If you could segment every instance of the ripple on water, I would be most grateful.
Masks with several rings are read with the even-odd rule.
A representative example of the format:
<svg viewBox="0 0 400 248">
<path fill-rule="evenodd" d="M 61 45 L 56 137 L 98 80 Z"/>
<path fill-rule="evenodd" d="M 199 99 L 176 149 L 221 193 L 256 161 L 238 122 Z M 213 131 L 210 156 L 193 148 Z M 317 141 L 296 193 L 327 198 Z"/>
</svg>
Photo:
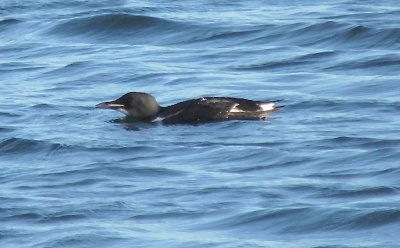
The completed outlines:
<svg viewBox="0 0 400 248">
<path fill-rule="evenodd" d="M 195 25 L 185 22 L 174 21 L 162 18 L 142 15 L 136 15 L 124 13 L 113 13 L 109 14 L 103 14 L 86 17 L 81 17 L 67 20 L 56 25 L 50 29 L 47 33 L 51 35 L 64 36 L 68 33 L 68 38 L 75 37 L 85 39 L 92 39 L 98 42 L 112 42 L 110 43 L 120 42 L 132 44 L 158 44 L 179 43 L 191 40 L 197 31 L 201 30 Z M 119 41 L 115 37 L 120 37 Z"/>
</svg>

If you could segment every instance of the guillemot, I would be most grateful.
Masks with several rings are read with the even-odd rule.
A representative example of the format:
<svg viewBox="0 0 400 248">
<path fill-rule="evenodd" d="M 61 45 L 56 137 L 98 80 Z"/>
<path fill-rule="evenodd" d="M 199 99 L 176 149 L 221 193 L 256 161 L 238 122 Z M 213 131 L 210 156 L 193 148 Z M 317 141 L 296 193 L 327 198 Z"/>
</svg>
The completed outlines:
<svg viewBox="0 0 400 248">
<path fill-rule="evenodd" d="M 275 107 L 275 101 L 255 101 L 241 98 L 221 97 L 206 97 L 189 100 L 181 102 L 165 107 L 161 107 L 153 96 L 142 92 L 130 92 L 113 101 L 98 103 L 95 108 L 112 109 L 122 112 L 127 116 L 132 116 L 143 121 L 160 121 L 164 124 L 170 124 L 189 123 L 193 124 L 229 120 L 261 120 L 266 118 L 266 116 L 281 109 L 284 106 Z"/>
</svg>

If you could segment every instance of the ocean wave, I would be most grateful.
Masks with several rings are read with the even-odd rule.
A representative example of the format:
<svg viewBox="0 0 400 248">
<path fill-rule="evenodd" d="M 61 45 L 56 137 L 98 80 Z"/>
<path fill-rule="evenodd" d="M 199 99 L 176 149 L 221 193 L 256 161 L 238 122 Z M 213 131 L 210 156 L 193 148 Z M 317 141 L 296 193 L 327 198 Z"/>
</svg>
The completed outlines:
<svg viewBox="0 0 400 248">
<path fill-rule="evenodd" d="M 125 152 L 132 148 L 126 147 L 99 147 L 89 147 L 78 145 L 69 145 L 42 140 L 28 139 L 13 137 L 2 140 L 0 143 L 0 154 L 9 155 L 17 155 L 19 154 L 24 155 L 28 155 L 33 153 L 37 154 L 48 155 L 55 153 L 62 152 L 80 152 L 89 151 L 98 152 L 111 151 L 117 153 Z"/>
<path fill-rule="evenodd" d="M 355 231 L 366 230 L 397 223 L 400 219 L 400 211 L 395 208 L 390 209 L 384 208 L 378 208 L 346 207 L 328 207 L 322 204 L 321 206 L 309 205 L 295 207 L 275 208 L 250 211 L 242 213 L 230 213 L 230 217 L 220 218 L 214 221 L 210 221 L 199 225 L 199 229 L 233 229 L 237 231 L 246 231 L 250 226 L 253 232 L 269 232 L 284 234 L 303 234 L 331 232 L 334 230 L 337 232 L 342 231 Z M 320 214 L 315 215 L 316 211 Z"/>
<path fill-rule="evenodd" d="M 294 28 L 293 32 L 290 29 L 287 35 L 292 39 L 302 45 L 312 45 L 316 47 L 321 47 L 328 48 L 326 47 L 345 48 L 354 48 L 358 49 L 367 48 L 399 48 L 400 38 L 400 28 L 385 28 L 362 25 L 355 25 L 344 22 L 332 21 L 321 22 L 323 23 L 310 24 L 303 28 Z"/>
<path fill-rule="evenodd" d="M 4 140 L 0 142 L 0 154 L 5 154 L 9 155 L 14 154 L 26 154 L 38 152 L 45 150 L 49 152 L 58 150 L 63 148 L 64 146 L 65 145 L 50 143 L 43 141 L 33 140 L 18 138 L 12 137 L 14 138 L 9 138 Z"/>
<path fill-rule="evenodd" d="M 0 127 L 0 133 L 7 133 L 12 132 L 16 130 L 15 128 L 5 127 Z M 2 113 L 0 113 L 0 118 L 2 115 Z"/>
<path fill-rule="evenodd" d="M 307 47 L 311 46 L 318 48 L 331 49 L 389 48 L 398 48 L 400 43 L 400 28 L 388 28 L 353 24 L 337 20 L 330 20 L 317 23 L 309 23 L 301 22 L 284 25 L 274 25 L 270 24 L 260 25 L 251 25 L 244 27 L 235 27 L 212 25 L 201 23 L 191 23 L 144 15 L 137 15 L 125 13 L 110 13 L 108 14 L 99 14 L 87 17 L 80 17 L 63 21 L 50 28 L 46 33 L 69 38 L 94 39 L 99 42 L 116 42 L 132 44 L 154 44 L 159 45 L 185 43 L 206 43 L 212 46 L 219 45 L 237 45 L 246 46 L 263 44 Z"/>
<path fill-rule="evenodd" d="M 349 52 L 343 52 L 344 50 L 355 49 L 354 51 L 361 49 L 396 48 L 400 47 L 400 28 L 380 29 L 362 26 L 352 25 L 347 25 L 330 21 L 324 23 L 307 25 L 306 27 L 299 28 L 305 24 L 290 25 L 286 31 L 284 27 L 275 27 L 270 30 L 250 34 L 246 37 L 238 38 L 244 40 L 243 44 L 252 45 L 257 39 L 256 43 L 260 43 L 283 46 L 287 47 L 284 52 L 282 58 L 271 57 L 270 54 L 274 54 L 274 50 L 259 51 L 266 56 L 260 62 L 241 65 L 228 66 L 228 68 L 234 70 L 247 70 L 251 71 L 266 70 L 277 70 L 291 68 L 291 70 L 304 70 L 305 67 L 319 68 L 321 70 L 334 70 L 339 71 L 353 69 L 359 69 L 361 70 L 370 69 L 372 75 L 384 71 L 391 74 L 398 69 L 400 59 L 397 54 L 375 55 L 371 52 L 370 54 L 363 53 L 362 55 L 358 54 L 357 57 L 348 57 Z M 304 54 L 297 54 L 300 52 L 293 47 L 308 47 L 310 46 L 314 47 L 314 49 Z M 286 54 L 289 50 L 293 50 L 293 55 Z M 315 48 L 324 49 L 316 52 Z"/>
<path fill-rule="evenodd" d="M 0 20 L 0 28 L 8 26 L 22 22 L 22 21 L 17 19 L 11 18 L 6 19 Z"/>
<path fill-rule="evenodd" d="M 314 197 L 330 198 L 335 199 L 343 198 L 362 199 L 367 199 L 373 197 L 378 198 L 376 197 L 381 197 L 392 196 L 396 195 L 399 191 L 398 189 L 391 187 L 384 186 L 372 187 L 364 187 L 366 186 L 356 189 L 337 188 L 333 187 L 327 187 L 317 190 L 318 194 L 314 194 Z"/>
<path fill-rule="evenodd" d="M 352 48 L 356 49 L 373 48 L 398 48 L 400 45 L 400 28 L 381 27 L 361 25 L 357 25 L 346 22 L 328 20 L 330 21 L 315 23 L 302 23 L 302 22 L 284 25 L 269 25 L 253 27 L 245 32 L 239 32 L 239 35 L 248 34 L 248 39 L 245 43 L 252 44 L 269 44 L 273 45 L 277 44 L 306 47 L 311 46 L 316 48 L 331 49 L 345 49 Z M 226 33 L 223 37 L 229 37 Z"/>
<path fill-rule="evenodd" d="M 39 212 L 41 212 L 40 210 L 35 208 L 30 208 L 32 209 L 27 210 L 23 213 L 11 214 L 6 217 L 3 217 L 3 220 L 12 221 L 26 221 L 40 223 L 54 223 L 72 221 L 80 220 L 89 217 L 84 214 L 76 213 L 57 212 L 53 214 L 44 215 Z M 0 209 L 5 211 L 10 210 L 6 208 L 2 208 L 4 209 Z M 16 209 L 12 209 L 13 212 Z"/>
<path fill-rule="evenodd" d="M 388 208 L 384 207 L 384 208 L 369 209 L 367 213 L 364 213 L 353 220 L 351 220 L 352 222 L 348 225 L 355 229 L 369 229 L 391 224 L 392 225 L 398 224 L 400 220 L 400 211 L 399 209 L 394 207 L 392 208 Z"/>
<path fill-rule="evenodd" d="M 0 66 L 0 72 L 4 73 L 21 72 L 25 72 L 37 70 L 45 68 L 44 67 L 21 62 L 9 62 L 7 63 L 1 63 Z"/>
<path fill-rule="evenodd" d="M 259 63 L 229 67 L 229 69 L 241 71 L 243 70 L 246 71 L 270 70 L 286 68 L 292 68 L 296 67 L 300 68 L 304 68 L 304 66 L 315 64 L 319 64 L 323 61 L 328 61 L 326 60 L 332 59 L 340 53 L 333 51 L 319 51 L 317 52 L 312 52 L 307 54 L 297 55 L 289 58 L 283 59 L 271 59 L 270 61 Z"/>
<path fill-rule="evenodd" d="M 376 138 L 360 137 L 351 137 L 341 136 L 339 137 L 331 138 L 320 140 L 323 142 L 330 145 L 331 146 L 348 147 L 359 148 L 377 148 L 400 147 L 400 139 L 387 139 L 389 138 L 381 139 Z"/>
<path fill-rule="evenodd" d="M 359 114 L 373 110 L 377 111 L 379 113 L 393 113 L 397 112 L 400 108 L 400 102 L 383 99 L 357 99 L 352 97 L 348 97 L 343 97 L 327 98 L 311 97 L 307 97 L 308 99 L 299 100 L 290 104 L 290 109 L 297 110 L 302 110 L 306 109 L 310 111 L 320 112 L 323 111 L 328 111 L 333 114 L 335 112 L 339 112 L 343 111 L 348 113 L 353 112 L 359 113 Z M 355 114 L 351 116 L 342 116 L 350 121 L 353 117 L 355 121 L 359 116 Z M 346 90 L 350 90 L 348 91 L 354 90 L 353 86 Z M 379 88 L 374 91 L 379 92 Z M 367 118 L 371 118 L 374 116 L 369 116 Z M 385 89 L 380 89 L 383 91 Z"/>
<path fill-rule="evenodd" d="M 188 39 L 185 35 L 179 36 L 184 32 L 194 28 L 193 25 L 176 21 L 156 17 L 148 16 L 119 13 L 117 14 L 104 14 L 86 17 L 71 19 L 58 24 L 50 29 L 47 33 L 60 36 L 72 38 L 72 37 L 91 38 L 95 39 L 100 42 L 104 41 L 109 42 L 133 43 L 154 44 L 184 41 Z"/>
<path fill-rule="evenodd" d="M 382 54 L 380 55 L 368 55 L 357 59 L 353 59 L 345 61 L 340 62 L 326 68 L 328 70 L 342 71 L 343 70 L 361 70 L 366 71 L 367 68 L 370 74 L 377 75 L 389 75 L 393 74 L 397 75 L 396 71 L 399 69 L 400 60 L 400 56 L 396 54 Z"/>
</svg>

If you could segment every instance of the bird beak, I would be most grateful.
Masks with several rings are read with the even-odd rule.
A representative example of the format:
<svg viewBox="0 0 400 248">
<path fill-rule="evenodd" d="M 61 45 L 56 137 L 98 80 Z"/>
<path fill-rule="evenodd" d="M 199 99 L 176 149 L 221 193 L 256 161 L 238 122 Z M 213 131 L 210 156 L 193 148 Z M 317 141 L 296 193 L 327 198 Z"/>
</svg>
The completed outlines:
<svg viewBox="0 0 400 248">
<path fill-rule="evenodd" d="M 94 106 L 97 108 L 108 109 L 117 109 L 126 107 L 122 104 L 118 104 L 113 102 L 104 102 L 100 103 Z"/>
</svg>

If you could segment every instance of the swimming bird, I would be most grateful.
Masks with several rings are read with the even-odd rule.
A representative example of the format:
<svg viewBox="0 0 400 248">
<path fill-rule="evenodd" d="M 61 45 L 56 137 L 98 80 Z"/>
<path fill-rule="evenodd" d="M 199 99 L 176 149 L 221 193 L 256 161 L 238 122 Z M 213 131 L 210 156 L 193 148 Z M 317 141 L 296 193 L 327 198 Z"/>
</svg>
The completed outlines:
<svg viewBox="0 0 400 248">
<path fill-rule="evenodd" d="M 113 101 L 99 103 L 94 107 L 105 109 L 111 109 L 119 111 L 123 113 L 127 116 L 132 116 L 143 121 L 160 121 L 164 124 L 172 124 L 187 123 L 194 124 L 228 120 L 258 120 L 265 119 L 266 116 L 281 109 L 283 106 L 275 107 L 275 101 L 255 101 L 241 98 L 221 97 L 206 97 L 189 100 L 181 102 L 165 107 L 161 107 L 157 102 L 155 98 L 149 94 L 141 92 L 130 92 Z"/>
</svg>

